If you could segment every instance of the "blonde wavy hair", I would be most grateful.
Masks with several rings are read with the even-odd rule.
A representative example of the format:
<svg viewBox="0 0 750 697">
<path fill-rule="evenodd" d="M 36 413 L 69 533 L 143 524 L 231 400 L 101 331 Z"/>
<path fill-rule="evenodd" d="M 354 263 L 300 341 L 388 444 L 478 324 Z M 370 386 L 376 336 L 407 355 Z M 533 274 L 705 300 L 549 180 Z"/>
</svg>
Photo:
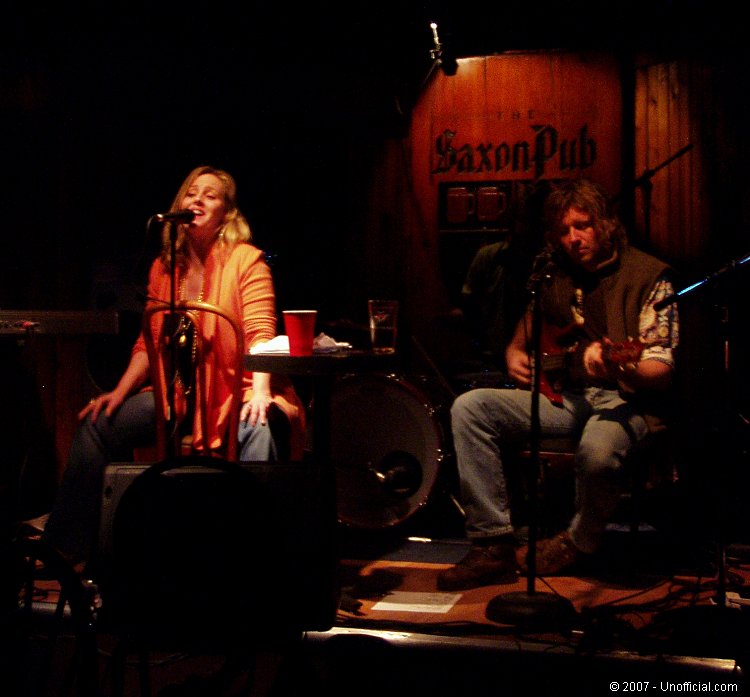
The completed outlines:
<svg viewBox="0 0 750 697">
<path fill-rule="evenodd" d="M 627 243 L 626 232 L 624 226 L 615 213 L 611 211 L 608 198 L 601 186 L 587 179 L 572 179 L 557 183 L 551 190 L 544 204 L 545 241 L 553 247 L 558 247 L 562 220 L 569 209 L 574 208 L 582 211 L 591 216 L 592 226 L 596 232 L 599 241 L 612 246 L 621 246 Z"/>
<path fill-rule="evenodd" d="M 215 175 L 223 184 L 223 200 L 226 211 L 223 222 L 219 229 L 217 243 L 229 250 L 238 244 L 252 241 L 252 235 L 250 227 L 246 219 L 237 206 L 237 187 L 234 178 L 226 171 L 205 165 L 193 169 L 183 182 L 176 194 L 170 208 L 170 213 L 182 209 L 182 202 L 187 192 L 197 178 L 205 174 Z M 183 268 L 187 262 L 186 248 L 187 242 L 187 224 L 170 222 L 165 224 L 162 233 L 162 245 L 161 258 L 166 267 L 170 267 L 171 245 L 171 234 L 172 226 L 176 224 L 175 256 L 177 265 Z"/>
</svg>

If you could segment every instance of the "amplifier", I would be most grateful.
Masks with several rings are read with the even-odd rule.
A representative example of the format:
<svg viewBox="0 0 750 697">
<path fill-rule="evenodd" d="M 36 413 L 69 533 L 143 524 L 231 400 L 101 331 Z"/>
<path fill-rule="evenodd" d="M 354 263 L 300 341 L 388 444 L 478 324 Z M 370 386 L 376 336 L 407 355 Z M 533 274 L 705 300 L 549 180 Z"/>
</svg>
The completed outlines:
<svg viewBox="0 0 750 697">
<path fill-rule="evenodd" d="M 195 456 L 178 459 L 179 466 L 167 470 L 165 463 L 112 463 L 105 468 L 102 491 L 98 567 L 114 581 L 140 579 L 148 585 L 147 602 L 158 602 L 158 616 L 168 616 L 167 606 L 174 605 L 177 616 L 231 612 L 226 604 L 252 617 L 260 625 L 324 631 L 333 626 L 339 599 L 335 510 L 328 510 L 334 502 L 317 466 L 307 463 L 243 463 L 239 466 L 206 457 Z M 106 603 L 107 581 L 102 582 L 102 595 Z"/>
</svg>

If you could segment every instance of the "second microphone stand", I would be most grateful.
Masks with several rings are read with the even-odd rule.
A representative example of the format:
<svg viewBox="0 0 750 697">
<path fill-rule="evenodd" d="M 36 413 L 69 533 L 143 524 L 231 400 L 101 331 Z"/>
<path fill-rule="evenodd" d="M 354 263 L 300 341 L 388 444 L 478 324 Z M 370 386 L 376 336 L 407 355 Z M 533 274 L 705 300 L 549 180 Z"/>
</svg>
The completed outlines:
<svg viewBox="0 0 750 697">
<path fill-rule="evenodd" d="M 540 447 L 541 431 L 539 411 L 540 387 L 541 315 L 541 286 L 550 280 L 549 262 L 539 271 L 531 274 L 528 285 L 531 296 L 532 319 L 531 336 L 531 361 L 532 373 L 531 396 L 530 449 L 527 474 L 528 500 L 528 510 L 527 590 L 523 591 L 503 593 L 490 600 L 485 613 L 488 619 L 499 623 L 513 625 L 523 629 L 539 630 L 568 629 L 577 613 L 569 600 L 553 593 L 538 593 L 536 589 L 536 553 L 538 520 L 538 479 L 540 468 Z"/>
<path fill-rule="evenodd" d="M 719 389 L 714 399 L 719 416 L 713 429 L 712 451 L 718 462 L 717 504 L 716 575 L 716 593 L 710 605 L 691 605 L 662 613 L 656 618 L 660 622 L 672 621 L 676 635 L 693 650 L 697 646 L 713 653 L 703 655 L 718 655 L 723 652 L 748 661 L 745 637 L 748 627 L 744 612 L 730 606 L 727 597 L 727 571 L 726 567 L 728 500 L 729 486 L 727 470 L 727 462 L 739 467 L 742 451 L 733 432 L 742 419 L 734 394 L 738 379 L 734 372 L 730 338 L 732 334 L 730 304 L 730 294 L 720 283 L 750 265 L 750 254 L 731 261 L 715 272 L 656 303 L 654 307 L 657 311 L 695 294 L 699 295 L 711 289 L 721 288 L 720 301 L 713 308 L 717 336 L 720 342 L 714 351 L 721 364 L 717 366 Z"/>
</svg>

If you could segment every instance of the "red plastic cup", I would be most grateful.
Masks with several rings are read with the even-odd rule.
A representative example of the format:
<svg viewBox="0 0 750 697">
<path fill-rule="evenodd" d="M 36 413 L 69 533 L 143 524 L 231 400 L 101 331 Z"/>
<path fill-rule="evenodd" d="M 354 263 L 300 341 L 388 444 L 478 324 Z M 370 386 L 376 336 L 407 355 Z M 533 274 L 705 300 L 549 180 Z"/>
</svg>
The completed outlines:
<svg viewBox="0 0 750 697">
<path fill-rule="evenodd" d="M 289 310 L 283 311 L 285 327 L 289 342 L 290 356 L 308 356 L 313 354 L 313 348 L 314 334 L 317 310 Z"/>
</svg>

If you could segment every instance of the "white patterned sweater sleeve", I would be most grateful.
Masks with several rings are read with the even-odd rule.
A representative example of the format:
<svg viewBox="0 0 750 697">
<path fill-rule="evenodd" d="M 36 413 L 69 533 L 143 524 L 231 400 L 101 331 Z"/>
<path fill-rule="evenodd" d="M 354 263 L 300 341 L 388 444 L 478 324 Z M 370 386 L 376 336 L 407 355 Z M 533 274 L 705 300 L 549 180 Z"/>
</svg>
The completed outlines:
<svg viewBox="0 0 750 697">
<path fill-rule="evenodd" d="M 641 312 L 639 321 L 640 341 L 645 345 L 640 360 L 657 360 L 674 368 L 674 351 L 677 347 L 679 342 L 679 315 L 676 301 L 658 310 L 654 309 L 654 304 L 674 294 L 673 286 L 669 280 L 663 278 L 657 281 Z"/>
</svg>

